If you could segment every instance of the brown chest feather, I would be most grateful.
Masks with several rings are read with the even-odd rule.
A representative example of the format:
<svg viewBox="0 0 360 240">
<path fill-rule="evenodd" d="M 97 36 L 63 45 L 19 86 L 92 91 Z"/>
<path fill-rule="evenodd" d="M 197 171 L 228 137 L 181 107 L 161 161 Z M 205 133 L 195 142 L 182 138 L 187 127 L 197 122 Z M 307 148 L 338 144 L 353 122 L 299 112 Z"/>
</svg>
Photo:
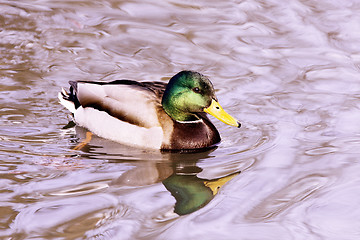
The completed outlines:
<svg viewBox="0 0 360 240">
<path fill-rule="evenodd" d="M 181 123 L 174 121 L 173 131 L 170 136 L 170 140 L 168 144 L 162 146 L 162 150 L 171 149 L 199 149 L 209 147 L 219 142 L 220 142 L 220 136 L 214 125 L 207 119 L 203 119 L 203 121 L 191 123 Z"/>
</svg>

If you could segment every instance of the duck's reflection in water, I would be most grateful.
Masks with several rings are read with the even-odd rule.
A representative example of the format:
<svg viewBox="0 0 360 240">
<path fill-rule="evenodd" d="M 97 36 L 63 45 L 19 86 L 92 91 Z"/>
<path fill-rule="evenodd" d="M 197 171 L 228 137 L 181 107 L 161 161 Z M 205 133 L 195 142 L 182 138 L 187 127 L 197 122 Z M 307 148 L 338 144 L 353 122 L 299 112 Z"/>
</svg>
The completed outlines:
<svg viewBox="0 0 360 240">
<path fill-rule="evenodd" d="M 176 201 L 174 212 L 180 215 L 183 215 L 191 213 L 203 207 L 209 203 L 214 197 L 218 192 L 223 185 L 234 177 L 240 173 L 238 172 L 221 178 L 209 180 L 205 179 L 198 178 L 196 174 L 192 175 L 183 175 L 175 173 L 163 181 L 162 182 L 168 191 L 175 197 Z"/>
<path fill-rule="evenodd" d="M 206 178 L 206 174 L 202 173 L 203 169 L 196 164 L 201 160 L 212 158 L 211 153 L 217 148 L 216 146 L 202 150 L 175 152 L 164 152 L 138 149 L 129 147 L 97 137 L 93 135 L 91 142 L 82 147 L 80 150 L 86 154 L 90 154 L 91 158 L 105 159 L 109 162 L 124 163 L 128 163 L 131 169 L 128 170 L 110 184 L 114 186 L 125 187 L 138 187 L 147 186 L 161 182 L 176 200 L 174 211 L 179 215 L 183 215 L 191 213 L 207 205 L 215 196 L 219 191 L 222 186 L 240 173 L 239 171 L 229 173 L 225 176 L 213 178 L 212 177 Z M 78 139 L 85 139 L 87 130 L 77 126 L 76 131 Z"/>
<path fill-rule="evenodd" d="M 207 158 L 211 151 L 189 154 L 169 153 L 165 154 L 169 157 L 169 161 L 161 162 L 146 162 L 136 163 L 137 166 L 121 175 L 113 184 L 131 186 L 142 186 L 154 184 L 161 182 L 176 200 L 174 211 L 179 215 L 183 215 L 191 213 L 207 205 L 215 196 L 223 185 L 239 174 L 241 172 L 236 172 L 220 178 L 212 179 L 207 179 L 199 177 L 198 174 L 204 170 L 197 166 L 197 162 L 201 159 Z"/>
</svg>

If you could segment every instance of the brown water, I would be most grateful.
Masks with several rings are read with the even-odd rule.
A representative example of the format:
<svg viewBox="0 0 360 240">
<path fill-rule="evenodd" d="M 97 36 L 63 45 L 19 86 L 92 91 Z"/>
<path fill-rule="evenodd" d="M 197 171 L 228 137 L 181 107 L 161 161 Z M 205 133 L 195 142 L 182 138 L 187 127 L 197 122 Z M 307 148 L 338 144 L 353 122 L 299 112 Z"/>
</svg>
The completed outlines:
<svg viewBox="0 0 360 240">
<path fill-rule="evenodd" d="M 15 1 L 0 1 L 0 189 L 0 239 L 309 239 L 360 239 L 360 110 L 360 2 L 348 0 L 233 1 L 115 1 L 108 0 L 90 1 L 21 0 Z M 70 151 L 84 136 L 84 128 L 64 128 L 71 119 L 56 97 L 58 91 L 70 80 L 99 80 L 108 81 L 116 79 L 155 80 L 167 81 L 171 76 L 183 69 L 196 70 L 210 77 L 217 90 L 217 95 L 224 108 L 243 123 L 240 130 L 213 120 L 224 139 L 218 148 L 209 152 L 189 154 L 164 154 L 132 148 L 95 137 L 85 149 L 78 151 Z M 220 182 L 222 186 L 215 196 L 209 189 Z M 204 201 L 194 206 L 193 200 L 198 198 Z"/>
</svg>

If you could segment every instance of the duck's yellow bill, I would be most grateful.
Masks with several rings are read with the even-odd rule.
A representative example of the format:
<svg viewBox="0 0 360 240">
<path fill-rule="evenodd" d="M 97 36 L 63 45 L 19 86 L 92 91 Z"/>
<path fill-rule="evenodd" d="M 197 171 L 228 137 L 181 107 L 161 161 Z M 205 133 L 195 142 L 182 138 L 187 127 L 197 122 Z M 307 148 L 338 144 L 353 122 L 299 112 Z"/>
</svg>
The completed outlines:
<svg viewBox="0 0 360 240">
<path fill-rule="evenodd" d="M 204 109 L 205 112 L 209 114 L 210 114 L 226 124 L 240 128 L 241 125 L 240 122 L 226 112 L 225 111 L 216 100 L 212 99 L 211 105 L 209 107 Z"/>
</svg>

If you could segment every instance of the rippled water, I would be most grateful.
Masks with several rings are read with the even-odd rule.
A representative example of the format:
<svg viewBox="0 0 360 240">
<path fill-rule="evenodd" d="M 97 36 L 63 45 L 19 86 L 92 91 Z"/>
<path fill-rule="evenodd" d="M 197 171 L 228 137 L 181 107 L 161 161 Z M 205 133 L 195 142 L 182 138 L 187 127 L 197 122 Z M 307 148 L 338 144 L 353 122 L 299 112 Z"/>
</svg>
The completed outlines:
<svg viewBox="0 0 360 240">
<path fill-rule="evenodd" d="M 360 166 L 359 162 L 360 148 L 360 3 L 354 0 L 334 1 L 289 0 L 285 2 L 272 0 L 216 1 L 110 1 L 87 1 L 24 0 L 20 1 L 0 1 L 0 125 L 0 239 L 360 239 Z M 196 70 L 210 77 L 217 90 L 217 95 L 224 108 L 242 122 L 242 129 L 233 128 L 213 119 L 222 136 L 223 142 L 213 151 L 190 154 L 166 154 L 127 147 L 96 137 L 81 151 L 70 150 L 85 137 L 85 129 L 64 126 L 71 120 L 68 113 L 57 101 L 57 92 L 71 80 L 97 80 L 108 81 L 116 79 L 155 80 L 167 81 L 171 76 L 184 69 Z"/>
</svg>

